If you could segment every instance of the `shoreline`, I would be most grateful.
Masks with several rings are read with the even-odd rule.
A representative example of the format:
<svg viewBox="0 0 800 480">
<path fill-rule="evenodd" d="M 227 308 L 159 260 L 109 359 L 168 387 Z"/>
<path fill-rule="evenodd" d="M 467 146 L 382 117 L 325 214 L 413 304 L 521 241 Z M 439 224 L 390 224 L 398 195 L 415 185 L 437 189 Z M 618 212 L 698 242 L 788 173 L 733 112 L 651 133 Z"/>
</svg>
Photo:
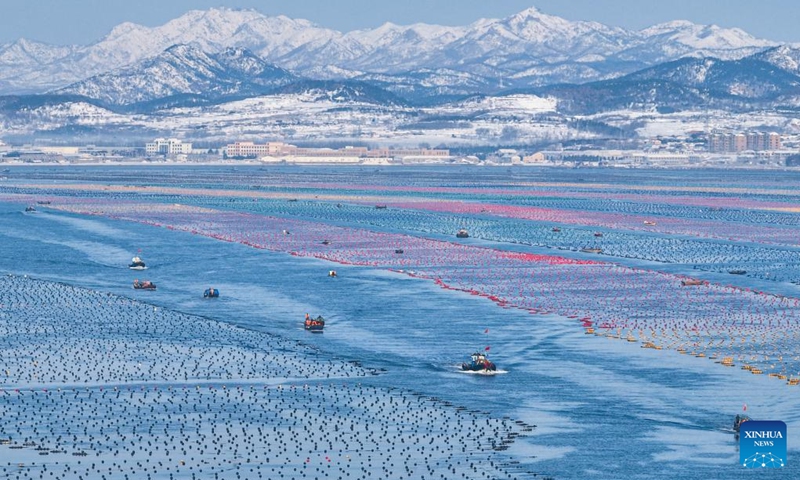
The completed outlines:
<svg viewBox="0 0 800 480">
<path fill-rule="evenodd" d="M 675 171 L 698 170 L 727 170 L 756 171 L 775 171 L 800 172 L 800 167 L 775 166 L 727 165 L 662 166 L 654 165 L 632 167 L 626 166 L 599 166 L 591 165 L 581 166 L 550 164 L 541 164 L 519 163 L 512 164 L 484 162 L 475 163 L 459 162 L 375 163 L 335 162 L 263 162 L 248 160 L 222 160 L 218 161 L 178 162 L 161 161 L 157 162 L 143 161 L 117 162 L 79 162 L 71 163 L 49 162 L 0 162 L 0 169 L 15 167 L 33 168 L 38 167 L 134 167 L 138 166 L 155 167 L 206 167 L 210 166 L 255 167 L 388 167 L 446 167 L 537 168 L 579 170 L 669 170 Z"/>
</svg>

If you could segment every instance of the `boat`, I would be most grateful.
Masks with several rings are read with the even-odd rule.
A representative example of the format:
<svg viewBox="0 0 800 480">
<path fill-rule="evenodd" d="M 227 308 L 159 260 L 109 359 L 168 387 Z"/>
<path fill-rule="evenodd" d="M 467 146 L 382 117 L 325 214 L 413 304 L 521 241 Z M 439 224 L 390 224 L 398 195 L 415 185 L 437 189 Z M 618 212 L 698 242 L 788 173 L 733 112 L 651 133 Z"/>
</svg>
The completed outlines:
<svg viewBox="0 0 800 480">
<path fill-rule="evenodd" d="M 462 363 L 461 367 L 462 371 L 485 372 L 494 372 L 497 370 L 495 364 L 488 359 L 484 353 L 476 352 L 471 355 L 471 361 L 468 363 Z"/>
<path fill-rule="evenodd" d="M 684 279 L 686 280 L 681 280 L 681 285 L 684 286 L 694 286 L 705 285 L 706 283 L 705 281 L 696 279 Z"/>
<path fill-rule="evenodd" d="M 602 253 L 602 249 L 600 248 L 582 248 L 580 251 L 584 253 L 593 253 L 597 254 Z"/>
<path fill-rule="evenodd" d="M 25 212 L 36 212 L 36 211 L 35 207 L 31 206 L 27 206 L 25 209 Z"/>
<path fill-rule="evenodd" d="M 553 232 L 561 232 L 561 229 L 558 227 L 554 227 L 550 230 Z"/>
<path fill-rule="evenodd" d="M 307 313 L 304 325 L 305 330 L 309 331 L 313 333 L 322 333 L 325 325 L 325 321 L 323 317 L 319 316 L 316 318 L 311 318 Z"/>
<path fill-rule="evenodd" d="M 129 269 L 138 270 L 144 270 L 147 268 L 145 264 L 141 259 L 140 257 L 136 256 L 134 256 L 131 261 L 129 265 Z"/>
<path fill-rule="evenodd" d="M 387 207 L 387 205 L 376 205 L 375 208 L 378 209 L 386 209 Z"/>
<path fill-rule="evenodd" d="M 330 270 L 328 274 L 329 277 L 337 277 L 337 272 L 334 270 Z"/>
<path fill-rule="evenodd" d="M 331 243 L 330 241 L 326 239 L 321 242 L 321 244 L 325 245 L 329 245 Z"/>
<path fill-rule="evenodd" d="M 133 289 L 155 290 L 156 288 L 156 284 L 147 280 L 141 281 L 140 282 L 137 278 L 133 283 Z"/>
<path fill-rule="evenodd" d="M 746 271 L 744 270 L 740 270 L 736 269 L 738 270 L 729 270 L 728 273 L 731 274 L 738 275 L 742 275 L 746 274 Z"/>
<path fill-rule="evenodd" d="M 290 235 L 290 231 L 285 229 L 283 231 L 282 229 L 282 234 L 285 235 Z"/>
<path fill-rule="evenodd" d="M 741 424 L 745 422 L 750 420 L 750 418 L 744 415 L 740 415 L 738 413 L 734 419 L 733 425 L 733 429 L 736 435 L 738 436 L 740 429 Z"/>
<path fill-rule="evenodd" d="M 37 204 L 42 205 L 50 205 L 51 203 L 51 201 L 37 201 Z"/>
<path fill-rule="evenodd" d="M 209 288 L 204 291 L 203 297 L 204 295 L 204 298 L 218 298 L 219 296 L 219 290 L 214 288 Z"/>
<path fill-rule="evenodd" d="M 651 226 L 655 226 L 656 224 L 656 222 L 652 221 L 643 221 L 644 225 Z"/>
<path fill-rule="evenodd" d="M 603 233 L 599 232 L 595 232 L 594 235 L 596 237 L 603 237 Z"/>
<path fill-rule="evenodd" d="M 467 230 L 463 229 L 461 229 L 456 233 L 456 237 L 459 238 L 469 238 L 469 234 Z"/>
<path fill-rule="evenodd" d="M 404 253 L 403 249 L 395 249 L 395 253 L 398 254 L 402 254 Z"/>
</svg>

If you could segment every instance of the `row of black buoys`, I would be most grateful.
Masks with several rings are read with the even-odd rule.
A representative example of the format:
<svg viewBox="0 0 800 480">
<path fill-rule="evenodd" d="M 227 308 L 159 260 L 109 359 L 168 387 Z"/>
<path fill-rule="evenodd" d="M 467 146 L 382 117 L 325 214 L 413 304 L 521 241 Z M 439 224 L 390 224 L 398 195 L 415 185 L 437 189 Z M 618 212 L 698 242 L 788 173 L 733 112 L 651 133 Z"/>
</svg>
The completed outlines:
<svg viewBox="0 0 800 480">
<path fill-rule="evenodd" d="M 0 460 L 0 478 L 40 479 L 303 478 L 363 479 L 374 478 L 516 478 L 525 476 L 502 455 L 510 441 L 530 430 L 513 421 L 455 407 L 444 401 L 409 392 L 362 384 L 368 371 L 354 363 L 330 359 L 308 346 L 103 293 L 22 277 L 0 276 L 0 353 L 5 371 L 0 379 Z M 281 369 L 265 365 L 282 361 Z"/>
<path fill-rule="evenodd" d="M 308 362 L 302 355 L 311 349 L 265 333 L 250 331 L 206 319 L 173 312 L 112 295 L 75 288 L 65 285 L 7 276 L 0 279 L 0 300 L 8 317 L 0 329 L 0 347 L 4 353 L 0 381 L 7 384 L 28 383 L 93 384 L 99 382 L 150 382 L 204 380 L 254 380 L 286 377 L 289 371 L 296 378 L 360 377 L 370 373 L 349 363 L 326 360 Z"/>
<path fill-rule="evenodd" d="M 191 472 L 204 478 L 236 469 L 263 473 L 267 477 L 303 478 L 316 470 L 347 478 L 376 478 L 390 474 L 394 478 L 514 478 L 501 466 L 498 454 L 525 430 L 517 423 L 449 406 L 423 396 L 357 384 L 326 383 L 309 385 L 224 385 L 193 387 L 119 387 L 112 389 L 21 390 L 0 397 L 0 437 L 10 439 L 10 446 L 23 446 L 26 467 L 20 470 L 24 478 L 36 478 L 36 472 L 44 465 L 59 478 L 76 478 L 74 474 L 92 476 L 106 474 L 118 479 L 125 474 L 186 475 Z M 37 452 L 49 452 L 47 461 L 33 455 Z"/>
</svg>

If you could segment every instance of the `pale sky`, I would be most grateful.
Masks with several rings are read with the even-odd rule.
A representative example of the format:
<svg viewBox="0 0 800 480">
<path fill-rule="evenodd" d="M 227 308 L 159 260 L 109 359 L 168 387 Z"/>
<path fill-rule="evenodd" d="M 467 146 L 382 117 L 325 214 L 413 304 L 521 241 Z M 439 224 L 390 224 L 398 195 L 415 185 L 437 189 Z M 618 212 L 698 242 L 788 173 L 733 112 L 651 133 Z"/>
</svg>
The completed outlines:
<svg viewBox="0 0 800 480">
<path fill-rule="evenodd" d="M 466 25 L 480 18 L 501 18 L 534 6 L 546 13 L 574 20 L 590 20 L 631 29 L 640 29 L 659 23 L 680 19 L 702 24 L 715 24 L 725 27 L 739 27 L 757 37 L 786 42 L 800 42 L 800 0 L 0 0 L 0 44 L 13 41 L 21 37 L 53 44 L 90 44 L 100 39 L 119 23 L 128 21 L 152 27 L 162 24 L 190 10 L 224 6 L 234 8 L 252 8 L 265 14 L 307 19 L 322 26 L 342 31 L 376 27 L 388 21 L 398 24 L 408 24 L 420 22 L 447 25 Z"/>
</svg>

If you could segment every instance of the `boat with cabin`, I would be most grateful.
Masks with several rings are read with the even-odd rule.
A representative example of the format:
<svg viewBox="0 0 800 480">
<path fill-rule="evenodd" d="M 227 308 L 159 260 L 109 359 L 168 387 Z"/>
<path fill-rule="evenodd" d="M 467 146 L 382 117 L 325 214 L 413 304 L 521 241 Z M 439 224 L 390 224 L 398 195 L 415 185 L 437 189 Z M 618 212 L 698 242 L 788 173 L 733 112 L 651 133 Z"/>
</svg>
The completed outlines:
<svg viewBox="0 0 800 480">
<path fill-rule="evenodd" d="M 129 269 L 136 270 L 144 270 L 147 268 L 145 262 L 143 262 L 139 256 L 134 256 L 131 261 L 129 265 Z"/>
<path fill-rule="evenodd" d="M 156 284 L 148 280 L 139 281 L 137 278 L 133 283 L 133 289 L 155 290 L 156 288 Z"/>
<path fill-rule="evenodd" d="M 462 363 L 461 367 L 462 371 L 481 372 L 495 372 L 497 369 L 495 364 L 488 359 L 485 353 L 480 352 L 476 352 L 471 355 L 471 361 L 469 362 Z"/>
<path fill-rule="evenodd" d="M 304 324 L 304 329 L 313 333 L 322 333 L 325 325 L 325 319 L 321 315 L 315 318 L 311 318 L 307 313 Z"/>
<path fill-rule="evenodd" d="M 203 296 L 205 297 L 203 298 L 218 298 L 220 293 L 218 289 L 211 287 L 213 288 L 207 288 L 204 292 Z"/>
</svg>

